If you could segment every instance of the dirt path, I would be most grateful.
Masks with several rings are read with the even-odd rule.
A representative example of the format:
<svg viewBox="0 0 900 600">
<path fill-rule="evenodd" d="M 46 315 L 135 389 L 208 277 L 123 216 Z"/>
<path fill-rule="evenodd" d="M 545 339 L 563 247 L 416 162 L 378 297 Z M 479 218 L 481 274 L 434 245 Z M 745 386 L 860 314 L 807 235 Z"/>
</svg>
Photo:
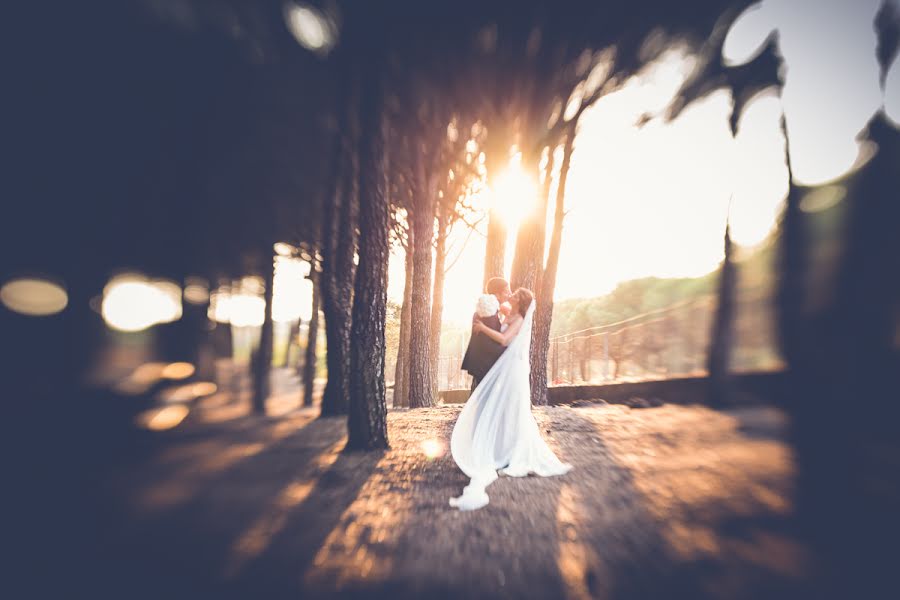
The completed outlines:
<svg viewBox="0 0 900 600">
<path fill-rule="evenodd" d="M 380 594 L 401 597 L 799 598 L 809 592 L 803 587 L 810 560 L 803 546 L 790 535 L 791 454 L 782 440 L 784 421 L 777 411 L 757 408 L 725 413 L 698 407 L 667 406 L 639 410 L 597 404 L 581 408 L 557 407 L 534 411 L 543 431 L 561 458 L 576 467 L 562 478 L 502 478 L 490 486 L 491 505 L 466 514 L 448 508 L 447 499 L 458 494 L 466 482 L 446 450 L 458 406 L 390 412 L 391 450 L 382 454 L 343 454 L 344 423 L 301 411 L 276 420 L 239 418 L 211 424 L 198 419 L 166 434 L 160 447 L 137 465 L 129 464 L 98 488 L 104 589 L 130 597 L 141 591 L 148 597 L 320 597 Z"/>
</svg>

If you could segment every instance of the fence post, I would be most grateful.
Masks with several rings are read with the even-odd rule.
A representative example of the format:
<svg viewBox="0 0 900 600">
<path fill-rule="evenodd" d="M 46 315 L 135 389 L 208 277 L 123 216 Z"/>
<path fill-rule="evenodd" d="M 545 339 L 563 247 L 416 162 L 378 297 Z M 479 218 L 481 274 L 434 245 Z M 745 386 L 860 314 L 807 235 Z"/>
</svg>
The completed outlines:
<svg viewBox="0 0 900 600">
<path fill-rule="evenodd" d="M 606 382 L 609 378 L 609 332 L 604 332 L 603 337 L 603 377 Z"/>
<path fill-rule="evenodd" d="M 570 383 L 575 383 L 574 372 L 574 339 L 567 339 L 568 349 L 568 378 Z"/>
<path fill-rule="evenodd" d="M 587 382 L 590 382 L 592 380 L 591 367 L 591 349 L 592 335 L 587 336 L 585 341 L 586 345 L 586 368 Z"/>
<path fill-rule="evenodd" d="M 552 367 L 552 378 L 551 383 L 555 383 L 559 377 L 559 340 L 558 338 L 554 340 L 553 348 Z"/>
</svg>

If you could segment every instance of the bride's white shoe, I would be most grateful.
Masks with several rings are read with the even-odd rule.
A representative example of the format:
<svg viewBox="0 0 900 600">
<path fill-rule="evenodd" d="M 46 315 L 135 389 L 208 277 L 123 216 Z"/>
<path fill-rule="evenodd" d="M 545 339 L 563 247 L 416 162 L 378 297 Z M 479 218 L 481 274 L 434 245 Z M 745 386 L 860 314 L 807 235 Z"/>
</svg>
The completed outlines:
<svg viewBox="0 0 900 600">
<path fill-rule="evenodd" d="M 489 502 L 489 498 L 486 492 L 482 490 L 480 494 L 476 492 L 472 493 L 465 493 L 458 497 L 449 499 L 449 503 L 451 507 L 457 508 L 462 511 L 476 510 L 486 506 Z"/>
<path fill-rule="evenodd" d="M 489 503 L 489 498 L 485 489 L 495 478 L 491 478 L 487 480 L 473 480 L 465 487 L 461 496 L 449 499 L 450 506 L 464 510 L 475 510 L 483 507 Z"/>
<path fill-rule="evenodd" d="M 485 507 L 490 501 L 486 492 L 482 486 L 477 487 L 470 483 L 463 491 L 462 496 L 455 498 L 450 498 L 450 506 L 463 510 L 476 510 Z"/>
</svg>

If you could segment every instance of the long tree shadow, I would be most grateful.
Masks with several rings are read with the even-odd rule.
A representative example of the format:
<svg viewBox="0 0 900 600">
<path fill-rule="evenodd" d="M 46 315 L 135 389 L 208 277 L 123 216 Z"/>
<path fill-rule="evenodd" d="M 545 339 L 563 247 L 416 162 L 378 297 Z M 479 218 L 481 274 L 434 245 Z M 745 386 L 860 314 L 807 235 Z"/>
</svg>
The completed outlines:
<svg viewBox="0 0 900 600">
<path fill-rule="evenodd" d="M 264 526 L 261 535 L 271 534 L 263 549 L 244 563 L 238 562 L 236 567 L 226 566 L 223 594 L 238 598 L 255 597 L 276 597 L 285 595 L 309 597 L 311 587 L 304 577 L 327 546 L 329 539 L 335 537 L 347 556 L 353 556 L 355 540 L 348 537 L 342 522 L 349 520 L 345 513 L 357 499 L 360 491 L 372 478 L 377 466 L 385 453 L 381 451 L 362 453 L 345 451 L 337 454 L 326 471 L 322 472 L 308 489 L 303 489 L 304 483 L 296 491 L 303 499 L 284 514 L 283 522 L 277 524 L 276 530 L 267 532 Z M 273 510 L 283 510 L 288 507 L 276 504 Z M 239 553 L 241 548 L 232 548 Z"/>
<path fill-rule="evenodd" d="M 450 508 L 447 500 L 458 493 L 467 482 L 446 451 L 455 410 L 436 408 L 395 413 L 389 424 L 393 449 L 384 454 L 341 454 L 298 504 L 288 512 L 264 547 L 227 579 L 216 593 L 241 597 L 260 594 L 267 596 L 296 593 L 306 597 L 464 597 L 468 598 L 556 596 L 563 585 L 552 557 L 557 534 L 556 513 L 562 478 L 500 479 L 488 489 L 493 503 L 483 510 L 462 513 Z"/>
<path fill-rule="evenodd" d="M 650 598 L 799 598 L 805 590 L 792 569 L 794 548 L 778 529 L 788 517 L 775 507 L 786 490 L 786 470 L 778 466 L 784 451 L 774 430 L 764 438 L 740 433 L 745 420 L 695 407 L 664 407 L 649 410 L 551 408 L 535 412 L 544 435 L 574 471 L 557 478 L 501 478 L 488 488 L 492 503 L 481 510 L 462 514 L 446 504 L 467 482 L 446 449 L 458 408 L 422 409 L 393 414 L 389 424 L 393 448 L 385 453 L 342 453 L 345 425 L 342 419 L 319 419 L 207 478 L 190 498 L 161 510 L 110 520 L 104 537 L 100 591 L 118 597 L 345 597 L 387 595 L 394 597 L 602 597 L 623 599 Z M 756 421 L 756 429 L 769 428 L 765 421 Z"/>
<path fill-rule="evenodd" d="M 345 439 L 345 422 L 341 419 L 318 419 L 213 474 L 196 473 L 202 483 L 185 499 L 157 510 L 127 511 L 111 514 L 98 535 L 96 560 L 103 566 L 93 576 L 101 597 L 218 597 L 231 594 L 237 587 L 227 577 L 229 570 L 241 567 L 263 551 L 285 523 L 287 514 L 302 514 L 307 543 L 312 544 L 329 530 L 367 478 L 375 457 L 359 461 L 339 454 Z M 347 471 L 343 465 L 353 461 L 353 477 L 342 481 L 340 494 L 323 499 L 322 493 Z M 253 583 L 274 591 L 276 585 L 257 580 Z M 124 489 L 116 491 L 125 497 L 134 490 Z"/>
<path fill-rule="evenodd" d="M 790 495 L 788 477 L 773 464 L 768 464 L 767 448 L 740 431 L 748 426 L 741 418 L 733 428 L 729 416 L 711 412 L 709 429 L 674 432 L 621 428 L 621 419 L 611 420 L 575 418 L 577 428 L 583 428 L 583 441 L 590 440 L 592 460 L 580 466 L 584 475 L 574 480 L 574 491 L 591 523 L 578 529 L 589 566 L 585 571 L 584 586 L 591 596 L 621 599 L 656 598 L 796 598 L 815 597 L 801 563 L 807 558 L 801 544 L 791 536 L 790 517 L 776 508 Z M 649 422 L 670 417 L 655 415 Z"/>
</svg>

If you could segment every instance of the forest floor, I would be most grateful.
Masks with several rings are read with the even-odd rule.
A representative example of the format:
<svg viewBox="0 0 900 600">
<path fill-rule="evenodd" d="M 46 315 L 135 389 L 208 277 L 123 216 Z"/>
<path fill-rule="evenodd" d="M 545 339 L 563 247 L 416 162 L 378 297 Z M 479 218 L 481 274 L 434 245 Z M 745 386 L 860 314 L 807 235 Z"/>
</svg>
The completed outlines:
<svg viewBox="0 0 900 600">
<path fill-rule="evenodd" d="M 370 453 L 342 453 L 347 436 L 343 419 L 317 418 L 316 409 L 301 409 L 273 418 L 254 417 L 214 395 L 178 428 L 156 434 L 151 448 L 115 467 L 96 487 L 97 539 L 103 572 L 94 597 L 214 598 L 333 597 L 683 598 L 809 598 L 813 557 L 793 531 L 790 500 L 794 468 L 782 414 L 771 407 L 716 411 L 697 405 L 635 409 L 602 403 L 534 409 L 543 434 L 563 461 L 573 464 L 573 471 L 559 478 L 501 478 L 488 488 L 491 504 L 478 512 L 457 512 L 447 502 L 468 483 L 448 453 L 449 437 L 460 406 L 389 411 L 390 451 Z"/>
</svg>

